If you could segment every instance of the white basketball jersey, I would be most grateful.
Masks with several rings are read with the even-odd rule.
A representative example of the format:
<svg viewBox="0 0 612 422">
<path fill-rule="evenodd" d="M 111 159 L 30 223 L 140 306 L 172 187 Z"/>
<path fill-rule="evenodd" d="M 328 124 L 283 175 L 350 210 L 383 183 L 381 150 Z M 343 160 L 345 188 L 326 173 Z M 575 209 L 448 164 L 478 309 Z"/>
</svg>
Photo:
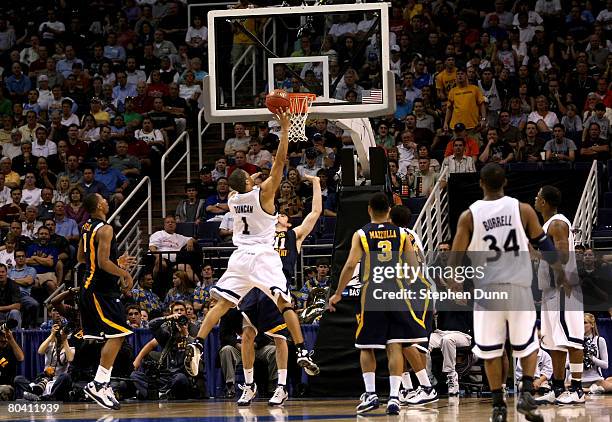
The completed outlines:
<svg viewBox="0 0 612 422">
<path fill-rule="evenodd" d="M 543 226 L 544 232 L 548 234 L 548 228 L 553 221 L 558 220 L 567 224 L 569 231 L 568 241 L 569 247 L 569 257 L 568 261 L 564 266 L 564 270 L 567 278 L 570 285 L 577 285 L 579 281 L 577 275 L 577 268 L 574 245 L 574 236 L 571 223 L 563 214 L 556 214 L 549 219 Z M 549 294 L 556 289 L 556 284 L 551 273 L 550 265 L 545 260 L 541 260 L 538 269 L 538 280 L 539 288 L 545 292 L 545 295 Z"/>
<path fill-rule="evenodd" d="M 480 200 L 475 202 L 469 207 L 473 218 L 473 231 L 471 241 L 468 248 L 473 267 L 484 266 L 484 279 L 474 279 L 475 285 L 494 284 L 510 284 L 527 287 L 532 285 L 532 268 L 528 246 L 529 242 L 522 223 L 521 218 L 519 201 L 511 197 L 505 196 L 499 199 L 491 201 Z"/>
<path fill-rule="evenodd" d="M 266 245 L 273 249 L 277 216 L 270 214 L 261 208 L 260 195 L 260 189 L 254 186 L 253 190 L 247 193 L 237 193 L 230 197 L 228 201 L 228 207 L 234 218 L 232 242 L 236 247 L 248 246 Z"/>
</svg>

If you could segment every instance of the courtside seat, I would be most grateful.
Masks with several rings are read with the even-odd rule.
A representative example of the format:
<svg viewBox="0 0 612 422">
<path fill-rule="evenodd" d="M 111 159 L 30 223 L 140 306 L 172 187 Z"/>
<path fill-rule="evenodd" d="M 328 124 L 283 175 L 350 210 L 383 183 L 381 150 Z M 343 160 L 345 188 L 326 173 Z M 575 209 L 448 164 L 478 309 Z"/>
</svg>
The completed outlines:
<svg viewBox="0 0 612 422">
<path fill-rule="evenodd" d="M 554 162 L 546 161 L 542 163 L 542 170 L 547 171 L 570 170 L 572 167 L 572 163 L 568 162 Z"/>
<path fill-rule="evenodd" d="M 605 192 L 604 195 L 604 201 L 603 201 L 605 209 L 606 208 L 612 208 L 612 192 Z"/>
<path fill-rule="evenodd" d="M 402 200 L 403 204 L 410 209 L 412 215 L 416 215 L 418 216 L 423 208 L 427 200 L 427 197 L 420 197 L 418 198 L 407 198 Z"/>
<path fill-rule="evenodd" d="M 536 162 L 517 162 L 515 163 L 509 163 L 508 166 L 508 170 L 511 171 L 536 171 L 539 169 L 540 163 Z"/>
<path fill-rule="evenodd" d="M 597 230 L 612 230 L 612 208 L 599 208 L 598 212 L 597 225 Z"/>
<path fill-rule="evenodd" d="M 195 223 L 194 223 L 188 222 L 190 223 L 177 223 L 176 228 L 176 233 L 189 237 L 196 237 L 197 231 L 197 227 Z"/>
</svg>

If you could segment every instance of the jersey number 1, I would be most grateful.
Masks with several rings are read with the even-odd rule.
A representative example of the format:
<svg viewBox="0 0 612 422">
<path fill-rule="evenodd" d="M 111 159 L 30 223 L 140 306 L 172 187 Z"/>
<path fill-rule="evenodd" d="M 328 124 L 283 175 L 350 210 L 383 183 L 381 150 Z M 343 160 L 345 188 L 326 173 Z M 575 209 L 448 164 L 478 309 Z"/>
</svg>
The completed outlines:
<svg viewBox="0 0 612 422">
<path fill-rule="evenodd" d="M 512 229 L 508 234 L 503 246 L 505 252 L 512 252 L 513 250 L 515 256 L 518 256 L 519 252 L 519 247 L 517 243 L 516 230 Z M 501 256 L 502 252 L 497 245 L 497 240 L 493 235 L 488 235 L 483 237 L 483 241 L 490 242 L 489 249 L 496 252 L 495 256 L 491 258 L 487 258 L 487 262 L 494 262 L 498 260 Z"/>
<path fill-rule="evenodd" d="M 244 225 L 244 228 L 242 234 L 245 235 L 250 235 L 249 228 L 248 230 L 248 225 L 246 217 L 242 217 L 242 221 Z"/>
</svg>

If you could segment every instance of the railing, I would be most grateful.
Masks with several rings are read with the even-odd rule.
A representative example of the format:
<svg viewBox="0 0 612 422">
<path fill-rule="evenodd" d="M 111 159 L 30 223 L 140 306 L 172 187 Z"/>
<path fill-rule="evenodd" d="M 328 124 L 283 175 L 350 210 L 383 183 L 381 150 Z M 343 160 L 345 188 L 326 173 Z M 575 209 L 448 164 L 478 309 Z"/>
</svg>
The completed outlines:
<svg viewBox="0 0 612 422">
<path fill-rule="evenodd" d="M 442 172 L 432 191 L 415 222 L 414 229 L 421 239 L 425 251 L 435 251 L 441 242 L 450 237 L 449 216 L 448 191 L 442 188 L 440 181 L 448 179 L 449 173 L 447 166 Z"/>
<path fill-rule="evenodd" d="M 579 244 L 591 246 L 592 240 L 592 233 L 593 227 L 597 219 L 598 201 L 598 162 L 594 161 L 588 175 L 582 195 L 575 215 L 573 223 L 574 241 L 577 246 Z"/>
<path fill-rule="evenodd" d="M 213 124 L 211 123 L 205 122 L 204 117 L 205 108 L 201 108 L 198 114 L 198 166 L 199 164 L 198 170 L 202 168 L 203 164 L 203 147 L 204 135 L 209 128 Z M 225 141 L 225 123 L 220 123 L 221 131 L 221 139 Z M 224 103 L 224 99 L 222 90 L 219 90 L 220 100 L 222 105 Z M 207 126 L 202 127 L 204 122 Z"/>
<path fill-rule="evenodd" d="M 250 71 L 252 74 L 252 94 L 253 98 L 257 93 L 256 86 L 256 50 L 253 45 L 250 45 L 244 52 L 236 62 L 232 68 L 231 78 L 232 84 L 232 106 L 235 107 L 236 103 L 236 92 L 238 88 L 245 80 Z M 238 68 L 246 59 L 250 54 L 251 58 L 251 64 L 247 67 L 245 72 L 240 79 L 236 83 L 236 75 Z"/>
<path fill-rule="evenodd" d="M 186 159 L 186 171 L 187 173 L 186 180 L 188 184 L 191 179 L 190 141 L 190 140 L 187 130 L 181 134 L 162 156 L 161 163 L 161 189 L 162 211 L 162 216 L 166 217 L 166 181 L 180 164 L 182 163 L 183 159 Z M 184 140 L 186 147 L 186 152 L 177 159 L 173 167 L 166 173 L 166 159 L 175 148 Z"/>
<path fill-rule="evenodd" d="M 277 46 L 276 41 L 276 19 L 270 17 L 265 23 L 262 28 L 262 40 L 265 46 L 269 49 L 276 54 L 276 50 Z M 268 75 L 266 71 L 267 67 L 268 67 L 267 63 L 268 55 L 265 49 L 263 49 L 262 58 L 263 79 L 265 79 L 268 83 Z M 266 31 L 270 25 L 271 22 L 272 28 L 271 32 L 269 36 L 266 35 Z M 266 82 L 266 86 L 268 85 Z"/>
</svg>

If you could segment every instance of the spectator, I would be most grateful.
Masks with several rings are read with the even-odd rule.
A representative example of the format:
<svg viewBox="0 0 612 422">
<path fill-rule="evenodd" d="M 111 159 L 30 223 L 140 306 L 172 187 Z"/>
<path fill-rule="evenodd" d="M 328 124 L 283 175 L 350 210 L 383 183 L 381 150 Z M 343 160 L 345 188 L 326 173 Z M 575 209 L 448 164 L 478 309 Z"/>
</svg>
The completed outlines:
<svg viewBox="0 0 612 422">
<path fill-rule="evenodd" d="M 151 150 L 161 158 L 165 150 L 166 146 L 166 139 L 164 135 L 161 130 L 154 128 L 152 119 L 149 117 L 144 117 L 142 121 L 142 128 L 135 131 L 134 136 L 136 140 L 145 142 Z"/>
<path fill-rule="evenodd" d="M 498 136 L 501 142 L 507 142 L 518 143 L 522 139 L 522 135 L 520 130 L 516 127 L 510 124 L 510 114 L 507 110 L 502 110 L 499 115 Z"/>
<path fill-rule="evenodd" d="M 208 304 L 210 298 L 210 294 L 209 289 L 215 284 L 217 280 L 214 276 L 214 272 L 213 267 L 209 264 L 205 264 L 202 268 L 201 278 L 200 276 L 201 281 L 197 285 L 194 291 L 193 298 L 193 307 L 196 313 L 201 313 Z M 225 215 L 230 215 L 229 213 Z"/>
<path fill-rule="evenodd" d="M 528 117 L 528 121 L 536 123 L 539 132 L 550 136 L 550 133 L 555 125 L 559 123 L 558 116 L 554 113 L 549 111 L 547 98 L 541 95 L 536 98 L 536 110 L 530 113 Z"/>
<path fill-rule="evenodd" d="M 591 124 L 596 123 L 599 127 L 599 137 L 602 143 L 609 143 L 610 139 L 610 121 L 606 115 L 606 106 L 600 102 L 595 105 L 594 109 L 594 113 L 590 116 L 584 121 L 584 130 L 582 136 L 583 141 L 587 139 L 591 134 Z"/>
<path fill-rule="evenodd" d="M 177 222 L 184 223 L 193 223 L 198 224 L 205 219 L 206 208 L 204 199 L 198 199 L 198 190 L 195 183 L 187 183 L 185 186 L 186 199 L 181 200 L 176 207 L 175 217 Z"/>
<path fill-rule="evenodd" d="M 430 149 L 427 145 L 423 144 L 419 144 L 417 147 L 417 154 L 411 163 L 406 174 L 417 171 L 419 167 L 418 161 L 422 158 L 426 158 L 430 160 L 430 164 L 429 165 L 430 169 L 434 172 L 439 172 L 440 168 L 440 163 L 435 159 L 431 157 Z"/>
<path fill-rule="evenodd" d="M 222 177 L 222 178 L 217 179 L 217 193 L 208 197 L 205 204 L 206 206 L 206 218 L 209 219 L 214 217 L 223 215 L 229 211 L 229 208 L 227 204 L 229 191 L 229 186 L 227 182 L 227 179 Z"/>
<path fill-rule="evenodd" d="M 74 107 L 76 103 L 72 100 L 68 98 L 64 98 L 61 102 L 61 125 L 67 128 L 74 123 L 78 128 L 79 121 L 78 117 L 74 112 Z"/>
<path fill-rule="evenodd" d="M 448 157 L 454 153 L 454 139 L 460 139 L 459 138 L 463 139 L 465 151 L 465 155 L 472 157 L 475 161 L 480 154 L 479 143 L 474 139 L 469 136 L 466 127 L 463 123 L 457 123 L 454 127 L 454 138 L 447 143 L 444 155 Z"/>
<path fill-rule="evenodd" d="M 449 91 L 448 96 L 448 108 L 445 116 L 444 127 L 444 131 L 448 132 L 449 124 L 452 128 L 458 123 L 463 123 L 467 129 L 469 134 L 476 137 L 476 132 L 479 126 L 484 127 L 486 120 L 486 110 L 485 99 L 482 93 L 476 86 L 468 84 L 465 69 L 457 69 L 456 74 L 456 86 Z"/>
<path fill-rule="evenodd" d="M 395 145 L 395 139 L 389 133 L 389 125 L 386 123 L 380 123 L 377 129 L 377 134 L 375 137 L 376 145 L 385 148 L 389 148 Z"/>
<path fill-rule="evenodd" d="M 56 233 L 56 223 L 54 219 L 50 218 L 44 220 L 44 226 L 49 230 L 50 236 L 48 244 L 51 248 L 55 248 L 58 252 L 58 260 L 56 266 L 56 272 L 58 280 L 63 280 L 64 272 L 64 268 L 68 268 L 71 257 L 76 257 L 76 246 L 70 244 L 67 238 Z"/>
<path fill-rule="evenodd" d="M 198 198 L 206 200 L 210 196 L 216 193 L 217 184 L 216 182 L 217 178 L 213 178 L 213 175 L 216 170 L 216 168 L 211 171 L 211 166 L 205 165 L 200 169 L 199 175 L 200 177 L 200 181 L 197 185 L 196 183 L 198 195 L 197 193 Z M 223 161 L 222 162 L 225 167 L 225 158 L 220 158 L 217 162 Z M 226 173 L 225 168 L 223 166 L 223 173 Z"/>
<path fill-rule="evenodd" d="M 259 125 L 258 138 L 261 144 L 263 149 L 269 151 L 270 153 L 274 153 L 278 147 L 279 139 L 277 135 L 270 132 L 270 122 L 261 122 Z M 214 172 L 213 173 L 213 177 L 215 177 Z M 317 124 L 319 121 L 317 119 Z"/>
<path fill-rule="evenodd" d="M 0 160 L 0 171 L 5 177 L 5 185 L 11 189 L 20 186 L 20 175 L 12 169 L 12 160 L 8 157 L 2 157 Z"/>
<path fill-rule="evenodd" d="M 108 155 L 102 154 L 98 155 L 97 164 L 97 168 L 95 172 L 95 180 L 103 183 L 110 194 L 110 202 L 113 208 L 118 208 L 120 204 L 124 201 L 125 197 L 124 193 L 129 185 L 128 179 L 118 170 L 110 167 Z"/>
<path fill-rule="evenodd" d="M 421 98 L 416 98 L 414 101 L 414 106 L 413 110 L 416 122 L 415 126 L 419 129 L 426 129 L 433 133 L 435 132 L 435 121 L 434 117 L 426 112 L 425 106 Z"/>
<path fill-rule="evenodd" d="M 6 204 L 11 202 L 10 189 L 9 187 L 5 185 L 5 175 L 1 173 L 0 174 L 0 208 Z"/>
<path fill-rule="evenodd" d="M 8 270 L 5 264 L 0 264 L 0 321 L 5 321 L 9 319 L 17 320 L 19 329 L 21 326 L 21 294 L 18 285 L 13 280 L 8 277 Z M 4 334 L 8 334 L 6 330 Z"/>
<path fill-rule="evenodd" d="M 234 154 L 234 165 L 230 166 L 228 170 L 228 174 L 232 174 L 234 170 L 238 168 L 243 170 L 252 175 L 258 171 L 258 167 L 254 165 L 247 162 L 247 156 L 245 152 L 241 150 L 236 150 Z"/>
<path fill-rule="evenodd" d="M 146 115 L 150 118 L 154 128 L 161 131 L 167 144 L 169 139 L 173 139 L 176 134 L 176 128 L 173 116 L 164 109 L 164 99 L 157 97 L 153 101 L 153 109 Z"/>
<path fill-rule="evenodd" d="M 15 234 L 9 232 L 3 240 L 5 249 L 0 250 L 0 263 L 6 265 L 9 272 L 13 268 L 15 263 L 15 259 L 14 255 L 17 241 Z"/>
<path fill-rule="evenodd" d="M 14 221 L 10 223 L 9 230 L 9 234 L 13 234 L 15 238 L 16 242 L 15 249 L 20 249 L 27 250 L 27 247 L 32 244 L 32 240 L 26 236 L 22 235 L 22 223 L 19 221 Z"/>
<path fill-rule="evenodd" d="M 537 126 L 533 121 L 526 124 L 526 135 L 524 140 L 519 141 L 519 145 L 517 161 L 526 162 L 536 162 L 542 160 L 542 152 L 544 152 L 546 141 L 538 136 Z"/>
<path fill-rule="evenodd" d="M 43 221 L 47 218 L 53 218 L 54 214 L 53 212 L 54 200 L 53 202 L 54 195 L 53 190 L 45 187 L 41 189 L 41 202 L 38 206 L 37 213 L 39 220 Z"/>
<path fill-rule="evenodd" d="M 38 127 L 36 130 L 36 142 L 32 144 L 32 154 L 37 157 L 44 157 L 46 158 L 57 154 L 57 145 L 47 138 L 47 132 L 46 128 L 42 127 Z"/>
<path fill-rule="evenodd" d="M 94 178 L 95 174 L 93 166 L 87 165 L 83 169 L 83 176 L 80 185 L 85 195 L 93 194 L 97 193 L 106 198 L 110 198 L 110 193 L 108 189 L 105 184 L 99 181 Z"/>
<path fill-rule="evenodd" d="M 113 88 L 113 100 L 114 104 L 116 104 L 118 112 L 122 113 L 125 109 L 125 102 L 127 97 L 135 97 L 137 94 L 135 85 L 128 83 L 127 74 L 123 71 L 116 73 L 117 83 Z"/>
<path fill-rule="evenodd" d="M 411 197 L 428 197 L 437 182 L 439 175 L 438 173 L 430 169 L 430 159 L 426 158 L 418 158 L 418 170 L 408 173 L 408 178 L 411 188 Z"/>
<path fill-rule="evenodd" d="M 552 382 L 553 368 L 552 360 L 548 352 L 540 348 L 538 351 L 536 367 L 534 375 L 533 388 L 534 386 L 535 391 L 544 392 L 550 391 Z M 515 375 L 515 379 L 517 383 L 522 379 L 523 374 L 523 370 L 519 360 L 516 367 Z"/>
<path fill-rule="evenodd" d="M 611 157 L 610 152 L 610 142 L 601 138 L 601 132 L 599 124 L 595 122 L 591 122 L 588 128 L 588 136 L 583 140 L 580 151 L 580 159 L 583 161 L 591 161 L 594 159 L 601 162 L 606 162 Z"/>
<path fill-rule="evenodd" d="M 595 318 L 591 313 L 584 313 L 585 336 L 584 343 L 584 370 L 582 379 L 585 386 L 589 386 L 590 393 L 597 394 L 608 393 L 612 391 L 612 378 L 603 379 L 602 370 L 608 369 L 608 359 L 607 344 L 605 338 L 599 336 L 599 334 Z"/>
<path fill-rule="evenodd" d="M 161 314 L 163 307 L 160 299 L 152 290 L 154 280 L 152 272 L 146 272 L 141 278 L 137 287 L 132 290 L 130 295 L 132 299 L 141 309 L 146 310 L 151 317 Z"/>
<path fill-rule="evenodd" d="M 42 222 L 37 220 L 37 206 L 28 205 L 25 212 L 25 219 L 22 223 L 22 234 L 28 237 L 33 240 L 37 237 L 38 229 L 44 224 Z"/>
<path fill-rule="evenodd" d="M 394 115 L 397 120 L 403 120 L 408 114 L 412 112 L 413 105 L 412 102 L 406 100 L 406 95 L 403 89 L 396 89 L 396 111 Z"/>
<path fill-rule="evenodd" d="M 249 150 L 247 156 L 247 161 L 248 163 L 257 167 L 262 167 L 267 166 L 271 164 L 273 160 L 272 156 L 270 152 L 262 148 L 259 138 L 252 138 L 249 144 Z"/>
<path fill-rule="evenodd" d="M 104 47 L 103 52 L 104 58 L 108 59 L 115 65 L 124 63 L 126 59 L 126 54 L 125 50 L 122 46 L 117 44 L 117 34 L 113 32 L 109 32 L 107 36 L 107 43 Z"/>
<path fill-rule="evenodd" d="M 249 143 L 251 139 L 246 133 L 245 129 L 245 125 L 242 123 L 236 123 L 234 126 L 234 131 L 235 137 L 230 138 L 226 141 L 224 151 L 226 156 L 230 157 L 234 156 L 236 151 L 242 151 L 246 153 L 249 148 Z"/>
<path fill-rule="evenodd" d="M 132 304 L 126 307 L 127 322 L 130 327 L 135 329 L 142 328 L 148 328 L 148 324 L 147 321 L 143 321 L 141 311 L 138 305 Z"/>
<path fill-rule="evenodd" d="M 85 210 L 82 203 L 83 191 L 80 186 L 76 186 L 71 188 L 69 192 L 69 201 L 65 207 L 66 217 L 73 219 L 80 226 L 86 222 L 89 218 L 89 214 Z"/>
<path fill-rule="evenodd" d="M 76 57 L 75 50 L 72 45 L 66 45 L 64 49 L 65 58 L 58 61 L 56 65 L 56 71 L 61 74 L 64 78 L 68 78 L 73 72 L 73 65 L 77 63 L 84 67 L 84 62 Z"/>
<path fill-rule="evenodd" d="M 312 290 L 316 288 L 327 288 L 330 286 L 329 267 L 329 261 L 325 258 L 319 258 L 316 262 L 316 275 L 313 277 L 306 280 L 303 286 L 300 290 L 297 298 L 298 304 L 298 308 L 303 308 L 307 305 L 308 298 Z"/>
<path fill-rule="evenodd" d="M 221 222 L 219 226 L 219 231 L 218 233 L 220 238 L 223 242 L 227 242 L 232 245 L 233 229 L 233 222 L 234 220 L 232 214 L 228 212 L 228 213 L 224 214 Z"/>
<path fill-rule="evenodd" d="M 39 304 L 31 295 L 32 286 L 34 285 L 37 274 L 34 268 L 26 265 L 26 251 L 19 250 L 15 252 L 15 264 L 8 272 L 8 277 L 18 285 L 21 297 L 21 313 L 23 317 L 22 328 L 35 328 L 37 315 Z"/>
<path fill-rule="evenodd" d="M 279 212 L 288 216 L 289 217 L 301 217 L 303 206 L 301 199 L 296 193 L 294 185 L 287 180 L 281 183 L 279 192 L 277 193 L 276 206 Z"/>
<path fill-rule="evenodd" d="M 11 67 L 12 74 L 6 78 L 5 83 L 6 89 L 8 90 L 10 97 L 13 102 L 23 103 L 27 99 L 27 95 L 32 87 L 30 78 L 22 72 L 22 68 L 20 63 L 13 63 Z"/>
<path fill-rule="evenodd" d="M 38 230 L 37 240 L 28 247 L 26 252 L 27 256 L 26 263 L 34 268 L 37 274 L 34 287 L 39 288 L 46 288 L 48 294 L 51 294 L 57 287 L 58 283 L 58 279 L 56 275 L 56 269 L 58 260 L 59 251 L 49 245 L 50 235 L 49 229 L 42 225 Z M 62 268 L 57 268 L 61 273 Z"/>
<path fill-rule="evenodd" d="M 140 161 L 137 157 L 128 154 L 129 145 L 127 141 L 123 140 L 119 140 L 116 144 L 116 154 L 110 158 L 110 167 L 118 171 L 130 181 L 130 184 L 135 184 L 140 175 L 141 169 L 141 165 Z"/>
<path fill-rule="evenodd" d="M 564 126 L 558 123 L 553 126 L 553 138 L 546 143 L 543 150 L 547 152 L 545 157 L 546 161 L 575 161 L 575 156 L 576 146 L 573 141 L 565 137 L 565 130 Z"/>
<path fill-rule="evenodd" d="M 39 128 L 45 128 L 41 124 L 37 122 L 37 117 L 35 111 L 28 111 L 26 114 L 26 124 L 18 128 L 22 136 L 22 142 L 34 142 L 36 139 L 36 130 Z"/>
<path fill-rule="evenodd" d="M 487 131 L 487 143 L 478 160 L 483 163 L 487 163 L 494 162 L 502 165 L 515 160 L 514 153 L 512 147 L 499 139 L 496 128 L 489 128 Z"/>
<path fill-rule="evenodd" d="M 306 150 L 305 157 L 305 163 L 297 166 L 297 170 L 299 173 L 300 177 L 304 177 L 306 175 L 312 176 L 316 176 L 317 172 L 323 168 L 323 166 L 317 166 L 317 152 L 314 148 L 310 148 Z"/>
<path fill-rule="evenodd" d="M 184 236 L 180 234 L 176 233 L 176 221 L 174 216 L 167 216 L 164 220 L 164 229 L 156 232 L 151 235 L 149 241 L 149 250 L 152 252 L 162 252 L 155 254 L 155 265 L 153 269 L 153 275 L 156 279 L 160 272 L 166 273 L 170 265 L 176 269 L 185 271 L 188 275 L 190 280 L 194 280 L 194 274 L 193 267 L 198 267 L 197 263 L 198 256 L 197 252 L 199 249 L 196 239 Z"/>
<path fill-rule="evenodd" d="M 444 62 L 444 68 L 441 72 L 436 75 L 435 80 L 435 84 L 437 95 L 440 100 L 446 100 L 451 89 L 456 86 L 457 76 L 457 69 L 455 65 L 455 60 L 454 56 L 447 56 Z"/>
<path fill-rule="evenodd" d="M 398 169 L 399 173 L 403 174 L 407 174 L 408 168 L 415 156 L 417 145 L 414 140 L 414 136 L 412 132 L 408 131 L 403 131 L 401 134 L 401 144 L 397 146 L 397 150 L 399 154 Z"/>
<path fill-rule="evenodd" d="M 75 220 L 66 216 L 66 206 L 64 202 L 60 201 L 56 201 L 54 205 L 54 220 L 56 224 L 55 233 L 66 238 L 70 242 L 74 244 L 78 242 L 80 235 L 78 226 Z"/>
<path fill-rule="evenodd" d="M 172 278 L 172 288 L 168 292 L 165 298 L 164 303 L 165 307 L 170 307 L 171 303 L 180 301 L 181 302 L 190 301 L 193 296 L 194 289 L 189 287 L 190 283 L 189 277 L 186 272 L 182 271 L 174 271 Z"/>
<path fill-rule="evenodd" d="M 3 206 L 0 210 L 0 226 L 5 228 L 9 226 L 11 222 L 15 221 L 19 222 L 19 226 L 21 227 L 20 219 L 21 220 L 25 218 L 25 212 L 28 205 L 22 201 L 22 191 L 19 187 L 11 189 L 11 198 L 12 202 Z"/>
<path fill-rule="evenodd" d="M 4 332 L 0 332 L 0 358 L 4 363 L 2 369 L 0 372 L 0 401 L 9 401 L 14 399 L 14 394 L 15 392 L 13 380 L 17 374 L 17 364 L 24 361 L 25 356 L 22 350 L 10 330 L 5 330 Z"/>
<path fill-rule="evenodd" d="M 36 207 L 41 203 L 41 189 L 36 187 L 36 177 L 34 173 L 30 171 L 25 173 L 25 176 L 22 194 L 22 200 L 27 204 Z"/>
<path fill-rule="evenodd" d="M 51 44 L 51 42 L 61 38 L 65 31 L 65 25 L 61 21 L 57 20 L 54 9 L 49 9 L 47 13 L 48 20 L 42 23 L 39 27 L 39 32 L 41 33 L 43 40 L 45 40 Z"/>
<path fill-rule="evenodd" d="M 474 159 L 472 156 L 466 155 L 465 146 L 465 140 L 462 138 L 456 138 L 451 141 L 453 144 L 453 154 L 444 158 L 440 173 L 443 173 L 445 168 L 448 168 L 449 174 L 454 173 L 475 173 L 476 169 Z M 447 177 L 441 179 L 444 187 L 447 182 Z"/>
</svg>

